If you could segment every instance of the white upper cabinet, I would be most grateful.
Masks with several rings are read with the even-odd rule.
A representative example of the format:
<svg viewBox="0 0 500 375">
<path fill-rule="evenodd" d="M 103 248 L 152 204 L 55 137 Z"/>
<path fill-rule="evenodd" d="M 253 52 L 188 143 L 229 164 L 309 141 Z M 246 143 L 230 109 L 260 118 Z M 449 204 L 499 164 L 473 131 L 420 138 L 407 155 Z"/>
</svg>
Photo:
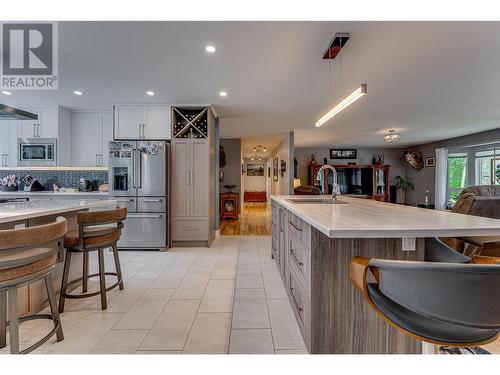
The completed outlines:
<svg viewBox="0 0 500 375">
<path fill-rule="evenodd" d="M 19 121 L 1 120 L 0 123 L 0 167 L 10 167 L 17 166 L 17 122 Z"/>
<path fill-rule="evenodd" d="M 26 110 L 38 115 L 38 120 L 22 120 L 21 123 L 20 137 L 25 138 L 58 138 L 59 134 L 59 108 L 54 108 L 39 109 L 27 108 Z"/>
<path fill-rule="evenodd" d="M 171 127 L 171 110 L 170 106 L 164 105 L 116 105 L 114 108 L 114 139 L 170 139 Z"/>
<path fill-rule="evenodd" d="M 112 116 L 110 112 L 72 112 L 72 118 L 71 122 L 72 130 L 72 166 L 81 167 L 105 167 L 108 163 L 108 143 L 112 138 Z"/>
</svg>

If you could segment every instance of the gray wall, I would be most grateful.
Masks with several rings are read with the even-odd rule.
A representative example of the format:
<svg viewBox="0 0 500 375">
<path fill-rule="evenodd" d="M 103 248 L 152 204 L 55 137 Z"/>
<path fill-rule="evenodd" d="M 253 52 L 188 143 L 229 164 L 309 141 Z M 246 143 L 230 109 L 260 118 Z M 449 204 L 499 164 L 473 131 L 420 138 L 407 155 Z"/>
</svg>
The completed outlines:
<svg viewBox="0 0 500 375">
<path fill-rule="evenodd" d="M 357 148 L 357 159 L 351 159 L 347 160 L 343 159 L 329 159 L 329 148 L 295 148 L 295 157 L 298 161 L 297 170 L 297 174 L 301 181 L 302 185 L 308 185 L 308 167 L 312 154 L 313 154 L 318 165 L 323 165 L 323 159 L 326 157 L 329 164 L 347 164 L 347 162 L 355 162 L 361 165 L 368 165 L 372 164 L 372 158 L 377 155 L 384 154 L 384 163 L 391 166 L 390 171 L 390 178 L 391 182 L 397 175 L 404 176 L 405 174 L 405 170 L 402 159 L 400 159 L 405 149 L 393 148 L 373 148 L 367 149 L 352 147 L 341 147 L 344 148 Z"/>
<path fill-rule="evenodd" d="M 435 149 L 440 148 L 456 148 L 479 145 L 498 142 L 500 141 L 500 128 L 489 131 L 438 141 L 414 147 L 408 148 L 408 150 L 412 150 L 416 149 L 420 151 L 424 159 L 435 155 Z M 422 170 L 418 171 L 405 163 L 405 173 L 406 177 L 410 178 L 415 187 L 413 191 L 411 190 L 406 193 L 406 199 L 408 203 L 420 203 L 424 202 L 426 189 L 430 192 L 429 197 L 431 202 L 434 202 L 435 176 L 435 168 L 431 167 L 424 167 Z"/>
<path fill-rule="evenodd" d="M 229 184 L 233 184 L 237 186 L 233 191 L 241 195 L 241 140 L 238 138 L 221 138 L 220 141 L 221 147 L 223 145 L 226 156 L 227 165 L 219 170 L 224 171 L 224 181 L 219 182 L 219 188 L 221 193 L 226 192 L 226 188 L 224 188 L 224 185 Z M 241 207 L 239 207 L 239 212 L 241 212 Z"/>
<path fill-rule="evenodd" d="M 277 147 L 273 151 L 270 156 L 271 162 L 271 179 L 273 180 L 271 185 L 272 195 L 293 195 L 293 175 L 294 143 L 294 132 L 287 132 L 285 137 Z M 278 158 L 278 180 L 274 182 L 273 175 L 272 161 L 276 158 Z M 284 160 L 286 164 L 286 169 L 283 175 L 279 172 L 281 167 L 281 160 Z"/>
</svg>

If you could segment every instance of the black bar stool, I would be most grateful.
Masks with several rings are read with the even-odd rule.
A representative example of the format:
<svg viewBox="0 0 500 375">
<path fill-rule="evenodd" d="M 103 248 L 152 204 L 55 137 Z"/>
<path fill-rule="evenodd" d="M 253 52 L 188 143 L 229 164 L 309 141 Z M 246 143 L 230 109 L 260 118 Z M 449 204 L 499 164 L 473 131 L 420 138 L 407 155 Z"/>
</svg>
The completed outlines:
<svg viewBox="0 0 500 375">
<path fill-rule="evenodd" d="M 67 223 L 65 219 L 60 219 L 54 223 L 34 227 L 18 229 L 0 230 L 0 348 L 6 347 L 6 328 L 9 324 L 10 354 L 26 354 L 39 347 L 55 334 L 58 341 L 62 341 L 64 337 L 56 300 L 51 272 L 57 261 L 58 252 L 61 248 L 63 238 L 67 230 Z M 17 308 L 17 288 L 44 278 L 51 314 L 41 314 L 31 315 L 19 318 Z M 35 319 L 48 319 L 53 320 L 54 328 L 40 340 L 24 350 L 19 351 L 19 323 Z M 7 300 L 8 299 L 9 321 L 7 324 Z"/>
<path fill-rule="evenodd" d="M 379 317 L 402 333 L 418 340 L 448 347 L 475 347 L 494 341 L 500 335 L 500 300 L 497 295 L 500 290 L 500 266 L 498 258 L 480 257 L 467 258 L 461 254 L 454 254 L 445 250 L 442 242 L 436 239 L 428 239 L 428 245 L 434 244 L 434 262 L 401 261 L 353 257 L 349 266 L 349 276 L 352 283 L 360 292 Z M 440 248 L 445 251 L 442 258 L 437 256 L 436 251 Z M 460 257 L 453 263 L 445 261 L 457 255 Z M 367 281 L 370 273 L 374 281 Z M 475 352 L 485 352 L 483 349 Z"/>
<path fill-rule="evenodd" d="M 107 309 L 107 300 L 106 293 L 118 285 L 120 290 L 124 288 L 122 275 L 117 247 L 117 243 L 120 238 L 123 226 L 123 222 L 126 218 L 127 214 L 127 208 L 118 208 L 113 210 L 89 212 L 79 212 L 77 216 L 78 230 L 71 231 L 66 234 L 64 241 L 66 252 L 59 304 L 59 312 L 63 312 L 66 298 L 74 299 L 91 297 L 101 294 L 101 306 L 102 310 Z M 68 283 L 72 253 L 78 253 L 83 252 L 83 276 Z M 112 247 L 114 257 L 116 272 L 105 272 L 104 257 L 104 249 Z M 99 272 L 94 274 L 88 274 L 89 270 L 89 251 L 98 251 Z M 99 277 L 100 281 L 100 290 L 95 292 L 87 292 L 88 286 L 88 279 L 93 277 Z M 69 294 L 67 291 L 69 287 L 80 282 L 82 283 L 82 294 Z M 111 286 L 106 287 L 105 275 L 117 276 L 117 282 Z"/>
</svg>

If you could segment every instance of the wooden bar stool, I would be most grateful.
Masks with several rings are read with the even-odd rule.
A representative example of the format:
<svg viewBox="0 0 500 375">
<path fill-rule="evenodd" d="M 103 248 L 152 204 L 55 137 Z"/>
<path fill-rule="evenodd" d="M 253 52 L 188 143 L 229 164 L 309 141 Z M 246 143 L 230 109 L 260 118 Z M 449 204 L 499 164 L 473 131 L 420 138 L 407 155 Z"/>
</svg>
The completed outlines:
<svg viewBox="0 0 500 375">
<path fill-rule="evenodd" d="M 127 214 L 127 208 L 118 208 L 113 210 L 90 212 L 81 212 L 77 213 L 77 218 L 78 230 L 69 231 L 64 238 L 64 245 L 66 252 L 59 304 L 59 312 L 63 312 L 66 298 L 74 299 L 92 297 L 100 294 L 102 311 L 107 309 L 107 303 L 106 292 L 118 286 L 121 291 L 124 288 L 117 247 L 117 243 L 120 238 L 123 226 L 123 222 L 126 218 Z M 71 262 L 71 254 L 80 252 L 83 252 L 83 276 L 70 282 L 68 280 Z M 104 249 L 112 247 L 114 257 L 116 272 L 105 272 L 104 257 Z M 88 274 L 89 270 L 89 251 L 98 251 L 99 272 L 94 274 Z M 99 277 L 100 281 L 100 290 L 95 292 L 87 292 L 88 286 L 88 279 L 93 277 Z M 70 294 L 66 291 L 69 287 L 82 281 L 82 294 Z M 105 275 L 117 276 L 117 282 L 109 287 L 106 287 Z"/>
<path fill-rule="evenodd" d="M 6 328 L 9 324 L 10 351 L 13 355 L 19 353 L 24 354 L 32 351 L 44 343 L 56 333 L 57 341 L 62 341 L 64 337 L 56 300 L 51 272 L 57 262 L 58 252 L 61 248 L 63 238 L 67 230 L 67 223 L 65 219 L 60 219 L 54 223 L 29 228 L 0 230 L 0 348 L 6 347 Z M 19 318 L 17 310 L 17 288 L 43 278 L 45 282 L 51 314 L 41 314 L 31 315 Z M 19 351 L 19 323 L 36 319 L 53 319 L 54 327 L 46 336 L 26 349 Z M 7 299 L 8 298 L 9 321 L 7 324 Z"/>
</svg>

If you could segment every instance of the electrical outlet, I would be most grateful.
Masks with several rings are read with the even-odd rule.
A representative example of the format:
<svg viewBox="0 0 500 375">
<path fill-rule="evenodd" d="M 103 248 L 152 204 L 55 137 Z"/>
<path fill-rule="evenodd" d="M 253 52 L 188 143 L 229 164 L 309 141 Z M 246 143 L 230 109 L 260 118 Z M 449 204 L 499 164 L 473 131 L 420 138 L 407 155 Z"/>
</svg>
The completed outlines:
<svg viewBox="0 0 500 375">
<path fill-rule="evenodd" d="M 416 241 L 415 237 L 406 237 L 402 238 L 402 250 L 405 251 L 415 251 L 416 249 Z"/>
</svg>

